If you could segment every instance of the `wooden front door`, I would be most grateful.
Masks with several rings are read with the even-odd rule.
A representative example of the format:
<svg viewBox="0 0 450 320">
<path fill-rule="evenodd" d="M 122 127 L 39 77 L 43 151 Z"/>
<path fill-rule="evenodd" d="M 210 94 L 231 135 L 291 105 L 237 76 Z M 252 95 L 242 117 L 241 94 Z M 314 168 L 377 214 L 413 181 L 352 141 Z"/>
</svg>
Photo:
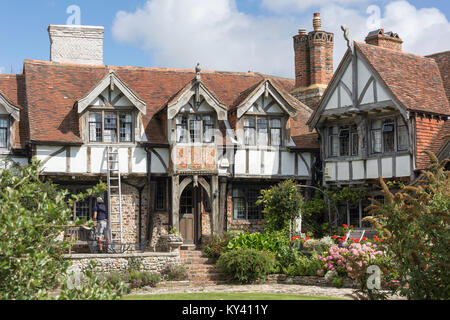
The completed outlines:
<svg viewBox="0 0 450 320">
<path fill-rule="evenodd" d="M 180 199 L 180 210 L 179 214 L 180 218 L 180 233 L 182 234 L 185 244 L 195 244 L 196 234 L 195 222 L 196 220 L 196 195 L 192 186 L 188 186 L 183 192 Z"/>
</svg>

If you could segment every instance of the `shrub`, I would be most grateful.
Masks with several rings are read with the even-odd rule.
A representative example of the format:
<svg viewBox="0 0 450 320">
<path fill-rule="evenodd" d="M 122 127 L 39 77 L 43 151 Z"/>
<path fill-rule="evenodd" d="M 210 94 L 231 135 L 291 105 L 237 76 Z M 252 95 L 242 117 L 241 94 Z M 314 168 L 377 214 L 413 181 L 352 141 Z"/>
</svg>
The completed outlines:
<svg viewBox="0 0 450 320">
<path fill-rule="evenodd" d="M 164 278 L 169 281 L 181 281 L 186 280 L 188 279 L 188 275 L 187 271 L 184 266 L 180 265 L 169 264 L 161 273 Z"/>
<path fill-rule="evenodd" d="M 148 287 L 148 286 L 152 287 L 156 287 L 161 280 L 160 276 L 161 275 L 157 273 L 143 272 L 133 270 L 129 272 L 129 280 L 130 288 L 137 288 Z"/>
<path fill-rule="evenodd" d="M 294 182 L 291 180 L 287 180 L 267 190 L 262 190 L 260 198 L 256 203 L 258 205 L 264 205 L 263 213 L 266 223 L 265 230 L 269 232 L 278 231 L 288 231 L 290 225 L 300 214 L 303 204 L 303 198 Z"/>
<path fill-rule="evenodd" d="M 319 274 L 323 274 L 324 270 L 327 270 L 332 271 L 336 271 L 339 276 L 347 276 L 353 279 L 357 280 L 361 279 L 367 268 L 376 258 L 378 256 L 383 254 L 383 252 L 375 250 L 377 245 L 369 245 L 363 244 L 363 245 L 355 243 L 350 245 L 348 248 L 340 248 L 336 246 L 331 247 L 329 251 L 322 256 L 319 256 L 319 260 L 323 262 L 323 270 L 319 270 Z"/>
<path fill-rule="evenodd" d="M 332 238 L 328 236 L 321 239 L 310 239 L 305 242 L 304 242 L 303 246 L 306 250 L 316 252 L 317 254 L 321 254 L 328 251 L 334 244 L 334 242 Z"/>
<path fill-rule="evenodd" d="M 260 251 L 253 249 L 244 248 L 239 250 L 232 250 L 225 253 L 218 259 L 217 263 L 218 269 L 226 275 L 229 281 L 244 284 L 252 283 L 258 280 L 265 280 L 266 276 L 274 269 L 275 263 L 275 259 L 272 253 Z"/>
<path fill-rule="evenodd" d="M 289 246 L 290 243 L 288 234 L 284 232 L 275 232 L 267 233 L 260 234 L 262 233 L 243 233 L 238 237 L 229 242 L 227 246 L 224 250 L 225 252 L 230 250 L 246 248 L 251 249 L 256 249 L 262 251 L 267 251 L 277 253 L 284 247 Z"/>
<path fill-rule="evenodd" d="M 386 201 L 382 203 L 372 200 L 373 204 L 366 209 L 371 216 L 365 218 L 383 235 L 384 245 L 391 253 L 397 268 L 401 287 L 400 294 L 405 296 L 409 299 L 450 299 L 450 271 L 448 246 L 450 237 L 450 229 L 448 223 L 450 219 L 450 172 L 444 168 L 449 159 L 440 164 L 433 154 L 427 152 L 432 162 L 431 167 L 423 172 L 420 178 L 412 185 L 404 187 L 395 194 L 391 193 L 385 182 L 380 177 L 380 181 Z"/>
<path fill-rule="evenodd" d="M 41 180 L 39 163 L 34 160 L 31 165 L 24 167 L 13 167 L 0 171 L 0 299 L 13 300 L 28 300 L 44 298 L 58 287 L 69 266 L 69 262 L 62 257 L 70 247 L 70 243 L 66 241 L 58 241 L 61 234 L 75 222 L 70 220 L 73 212 L 70 205 L 84 197 L 96 195 L 106 190 L 106 186 L 101 184 L 89 190 L 83 195 L 72 196 L 68 205 L 66 201 L 67 192 L 56 185 Z M 76 225 L 84 222 L 77 221 Z"/>
<path fill-rule="evenodd" d="M 335 278 L 333 281 L 333 285 L 338 288 L 341 288 L 342 287 L 344 283 L 344 279 L 342 278 Z"/>
<path fill-rule="evenodd" d="M 128 289 L 123 281 L 114 282 L 110 282 L 103 278 L 96 275 L 94 271 L 96 265 L 95 262 L 91 261 L 79 286 L 75 286 L 68 281 L 64 281 L 62 288 L 57 298 L 59 300 L 119 300 L 123 294 L 128 292 Z"/>
<path fill-rule="evenodd" d="M 225 233 L 221 236 L 214 235 L 210 240 L 203 245 L 202 250 L 203 253 L 206 257 L 214 259 L 218 259 L 220 256 L 224 251 L 230 241 L 236 238 L 240 235 L 240 232 L 232 231 L 230 231 Z"/>
<path fill-rule="evenodd" d="M 318 255 L 313 255 L 310 257 L 305 256 L 300 254 L 295 261 L 283 270 L 285 274 L 292 276 L 317 276 L 317 272 L 322 266 L 320 261 L 317 256 Z"/>
</svg>

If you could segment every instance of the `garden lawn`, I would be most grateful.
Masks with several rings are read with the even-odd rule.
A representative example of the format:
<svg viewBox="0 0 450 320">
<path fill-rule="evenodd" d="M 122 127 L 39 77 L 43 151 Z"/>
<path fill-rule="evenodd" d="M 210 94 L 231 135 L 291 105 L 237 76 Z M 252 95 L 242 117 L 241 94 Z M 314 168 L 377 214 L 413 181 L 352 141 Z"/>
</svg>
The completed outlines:
<svg viewBox="0 0 450 320">
<path fill-rule="evenodd" d="M 299 295 L 291 294 L 262 293 L 218 293 L 211 292 L 207 293 L 188 293 L 166 294 L 142 295 L 128 295 L 121 298 L 124 300 L 348 300 L 348 299 L 332 297 Z"/>
</svg>

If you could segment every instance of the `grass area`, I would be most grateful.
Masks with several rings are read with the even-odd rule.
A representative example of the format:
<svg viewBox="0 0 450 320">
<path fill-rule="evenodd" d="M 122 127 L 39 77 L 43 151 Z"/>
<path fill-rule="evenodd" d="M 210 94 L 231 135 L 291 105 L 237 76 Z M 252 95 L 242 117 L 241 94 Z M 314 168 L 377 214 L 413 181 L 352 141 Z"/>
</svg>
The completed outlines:
<svg viewBox="0 0 450 320">
<path fill-rule="evenodd" d="M 349 300 L 347 299 L 333 297 L 315 296 L 288 294 L 264 293 L 179 293 L 177 294 L 166 294 L 144 295 L 132 295 L 124 296 L 122 300 Z"/>
</svg>

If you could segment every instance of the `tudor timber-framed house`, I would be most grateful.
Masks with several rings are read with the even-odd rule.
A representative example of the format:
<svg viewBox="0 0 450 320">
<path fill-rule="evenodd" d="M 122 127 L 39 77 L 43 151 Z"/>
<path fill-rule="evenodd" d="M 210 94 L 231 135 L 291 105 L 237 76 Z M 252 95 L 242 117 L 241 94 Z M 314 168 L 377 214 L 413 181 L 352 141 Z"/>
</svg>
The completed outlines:
<svg viewBox="0 0 450 320">
<path fill-rule="evenodd" d="M 77 193 L 108 177 L 108 149 L 118 149 L 118 164 L 121 175 L 121 198 L 110 201 L 113 232 L 120 225 L 122 242 L 138 244 L 151 239 L 150 246 L 159 250 L 161 236 L 176 228 L 182 233 L 186 247 L 192 247 L 208 236 L 233 229 L 260 231 L 264 226 L 261 208 L 255 204 L 259 191 L 288 178 L 309 186 L 323 180 L 324 185 L 372 186 L 377 177 L 412 179 L 427 163 L 421 152 L 425 149 L 436 151 L 440 157 L 448 157 L 449 146 L 440 139 L 449 132 L 448 81 L 449 51 L 424 58 L 382 48 L 381 43 L 398 44 L 399 40 L 377 32 L 371 45 L 357 43 L 347 53 L 333 77 L 333 56 L 334 34 L 321 30 L 320 14 L 314 14 L 314 30 L 308 33 L 303 29 L 293 38 L 295 54 L 295 80 L 276 77 L 253 72 L 227 72 L 177 69 L 107 66 L 103 62 L 103 27 L 50 25 L 49 30 L 51 46 L 50 61 L 25 60 L 21 75 L 0 75 L 0 155 L 23 165 L 35 157 L 42 161 L 45 176 L 71 192 Z M 76 205 L 74 216 L 92 218 L 93 198 Z M 363 203 L 357 208 L 343 208 L 350 222 L 359 227 Z"/>
<path fill-rule="evenodd" d="M 313 110 L 290 94 L 296 88 L 294 80 L 265 75 L 253 72 L 233 72 L 201 71 L 199 64 L 195 70 L 108 66 L 103 63 L 103 27 L 49 25 L 50 46 L 50 61 L 25 60 L 23 73 L 19 75 L 0 75 L 0 104 L 9 128 L 0 137 L 8 140 L 3 155 L 23 164 L 35 157 L 42 162 L 44 176 L 73 193 L 81 192 L 101 180 L 106 181 L 109 170 L 108 152 L 116 149 L 121 178 L 121 199 L 112 198 L 110 205 L 112 229 L 115 240 L 120 226 L 120 239 L 126 243 L 140 243 L 151 239 L 150 246 L 158 249 L 161 237 L 175 227 L 181 232 L 187 247 L 199 244 L 205 237 L 232 229 L 260 231 L 264 225 L 261 209 L 255 203 L 261 190 L 286 179 L 294 179 L 304 184 L 313 184 L 317 174 L 316 169 L 319 158 L 319 147 L 316 134 L 310 134 L 306 123 Z M 91 218 L 95 199 L 89 199 L 76 205 L 74 217 Z M 0 131 L 4 124 L 0 118 Z"/>
<path fill-rule="evenodd" d="M 384 200 L 377 183 L 378 178 L 408 182 L 413 181 L 423 169 L 429 165 L 429 157 L 422 151 L 427 150 L 434 152 L 442 160 L 450 157 L 448 140 L 443 139 L 446 135 L 450 135 L 449 107 L 450 83 L 448 74 L 450 65 L 450 51 L 423 57 L 402 52 L 402 41 L 397 34 L 380 29 L 368 34 L 365 44 L 350 40 L 347 32 L 345 32 L 349 47 L 314 113 L 308 123 L 311 130 L 315 129 L 320 134 L 321 146 L 321 158 L 323 162 L 323 182 L 325 186 L 367 187 L 371 197 Z M 348 205 L 338 209 L 342 218 L 341 222 L 361 228 L 368 227 L 360 221 L 366 214 L 363 209 L 367 206 L 368 201 L 363 201 L 358 205 Z"/>
</svg>

